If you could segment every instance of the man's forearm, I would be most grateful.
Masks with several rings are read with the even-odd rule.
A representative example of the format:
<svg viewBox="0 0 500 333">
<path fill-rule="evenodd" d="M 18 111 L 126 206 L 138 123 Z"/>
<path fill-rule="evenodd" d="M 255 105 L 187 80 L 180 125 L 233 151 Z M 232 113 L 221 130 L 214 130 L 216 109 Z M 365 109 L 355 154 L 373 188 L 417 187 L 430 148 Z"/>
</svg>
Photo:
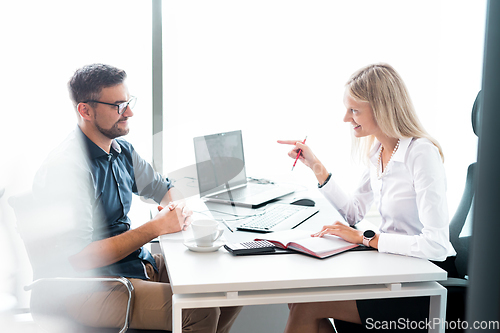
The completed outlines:
<svg viewBox="0 0 500 333">
<path fill-rule="evenodd" d="M 116 236 L 93 242 L 86 247 L 80 252 L 70 257 L 69 260 L 72 266 L 78 271 L 94 269 L 112 264 L 124 258 L 142 246 L 158 236 L 153 221 L 150 221 L 139 227 Z"/>
<path fill-rule="evenodd" d="M 166 207 L 170 202 L 179 200 L 184 199 L 183 195 L 174 187 L 173 187 L 169 189 L 169 190 L 165 195 L 161 201 L 160 205 L 163 207 Z"/>
<path fill-rule="evenodd" d="M 69 260 L 72 266 L 77 270 L 88 270 L 106 266 L 114 263 L 124 258 L 142 246 L 160 235 L 176 232 L 180 231 L 185 219 L 182 214 L 182 207 L 177 207 L 170 211 L 170 209 L 163 210 L 152 220 L 135 229 L 126 232 L 116 236 L 93 242 L 86 247 L 80 252 L 70 257 Z M 160 203 L 162 207 L 166 207 L 169 202 L 182 199 L 181 193 L 172 187 L 165 195 Z"/>
</svg>

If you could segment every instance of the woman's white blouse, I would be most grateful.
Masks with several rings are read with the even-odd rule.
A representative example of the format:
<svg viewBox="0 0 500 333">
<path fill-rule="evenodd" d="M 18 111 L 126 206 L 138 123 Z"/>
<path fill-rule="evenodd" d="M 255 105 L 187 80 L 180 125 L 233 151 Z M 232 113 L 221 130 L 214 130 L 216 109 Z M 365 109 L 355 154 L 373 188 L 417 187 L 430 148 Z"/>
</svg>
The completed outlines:
<svg viewBox="0 0 500 333">
<path fill-rule="evenodd" d="M 449 240 L 449 221 L 446 194 L 446 178 L 443 164 L 438 149 L 427 139 L 402 138 L 399 147 L 380 180 L 377 176 L 378 158 L 381 145 L 377 141 L 370 154 L 370 165 L 363 175 L 359 188 L 351 195 L 346 195 L 332 179 L 319 190 L 339 212 L 349 224 L 353 225 L 363 219 L 373 202 L 377 204 L 382 220 L 378 245 L 379 252 L 393 253 L 424 258 L 437 261 L 444 261 L 447 256 L 452 256 L 456 254 Z"/>
</svg>

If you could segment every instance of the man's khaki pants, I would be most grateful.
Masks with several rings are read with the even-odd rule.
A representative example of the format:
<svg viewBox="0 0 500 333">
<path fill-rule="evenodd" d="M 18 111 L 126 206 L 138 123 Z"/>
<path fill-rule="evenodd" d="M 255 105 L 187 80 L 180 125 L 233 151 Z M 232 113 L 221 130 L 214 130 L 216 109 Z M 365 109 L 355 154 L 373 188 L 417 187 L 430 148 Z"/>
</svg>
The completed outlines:
<svg viewBox="0 0 500 333">
<path fill-rule="evenodd" d="M 154 255 L 159 272 L 155 272 L 151 264 L 146 264 L 146 271 L 151 280 L 129 279 L 135 288 L 135 299 L 129 328 L 143 329 L 172 330 L 172 293 L 164 261 L 161 254 Z M 124 323 L 128 292 L 122 284 L 112 285 L 100 286 L 98 290 L 72 296 L 66 304 L 66 312 L 72 319 L 85 326 L 100 327 L 122 327 Z M 237 316 L 241 310 L 241 307 L 183 309 L 183 332 L 228 333 Z"/>
</svg>

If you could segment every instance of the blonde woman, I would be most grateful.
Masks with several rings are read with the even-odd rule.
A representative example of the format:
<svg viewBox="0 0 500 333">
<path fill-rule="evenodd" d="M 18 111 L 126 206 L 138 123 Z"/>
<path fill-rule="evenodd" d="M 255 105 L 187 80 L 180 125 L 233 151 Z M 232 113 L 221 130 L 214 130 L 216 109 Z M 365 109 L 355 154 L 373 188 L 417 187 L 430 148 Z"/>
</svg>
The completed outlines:
<svg viewBox="0 0 500 333">
<path fill-rule="evenodd" d="M 455 275 L 454 258 L 455 252 L 449 240 L 449 224 L 446 194 L 446 179 L 443 164 L 443 154 L 440 145 L 424 130 L 417 117 L 405 84 L 394 68 L 387 64 L 374 64 L 362 68 L 353 74 L 346 84 L 344 103 L 346 110 L 343 121 L 351 124 L 356 143 L 354 148 L 367 164 L 367 168 L 356 191 L 351 195 L 344 193 L 334 181 L 332 176 L 307 145 L 295 140 L 280 140 L 279 143 L 295 145 L 288 155 L 295 159 L 301 149 L 299 159 L 315 173 L 320 191 L 352 227 L 362 219 L 372 204 L 376 203 L 382 219 L 379 233 L 368 231 L 362 232 L 338 222 L 327 226 L 313 236 L 320 237 L 326 234 L 333 234 L 353 243 L 365 244 L 382 252 L 425 258 L 434 261 L 449 272 L 450 277 Z M 424 320 L 428 317 L 429 297 L 417 298 L 290 304 L 290 313 L 285 332 L 335 332 L 327 317 L 359 324 L 368 324 L 367 320 L 379 321 L 405 319 Z"/>
</svg>

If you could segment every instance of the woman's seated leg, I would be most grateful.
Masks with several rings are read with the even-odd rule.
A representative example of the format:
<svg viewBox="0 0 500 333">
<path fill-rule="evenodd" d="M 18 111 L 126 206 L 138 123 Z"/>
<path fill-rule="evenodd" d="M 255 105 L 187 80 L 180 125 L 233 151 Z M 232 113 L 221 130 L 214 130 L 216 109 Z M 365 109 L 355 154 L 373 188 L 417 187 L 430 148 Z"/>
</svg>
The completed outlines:
<svg viewBox="0 0 500 333">
<path fill-rule="evenodd" d="M 356 301 L 337 301 L 333 302 L 325 302 L 299 303 L 289 304 L 290 312 L 285 331 L 285 333 L 296 333 L 319 332 L 323 333 L 330 332 L 335 332 L 328 318 L 331 318 L 361 324 L 361 320 L 357 308 Z"/>
</svg>

